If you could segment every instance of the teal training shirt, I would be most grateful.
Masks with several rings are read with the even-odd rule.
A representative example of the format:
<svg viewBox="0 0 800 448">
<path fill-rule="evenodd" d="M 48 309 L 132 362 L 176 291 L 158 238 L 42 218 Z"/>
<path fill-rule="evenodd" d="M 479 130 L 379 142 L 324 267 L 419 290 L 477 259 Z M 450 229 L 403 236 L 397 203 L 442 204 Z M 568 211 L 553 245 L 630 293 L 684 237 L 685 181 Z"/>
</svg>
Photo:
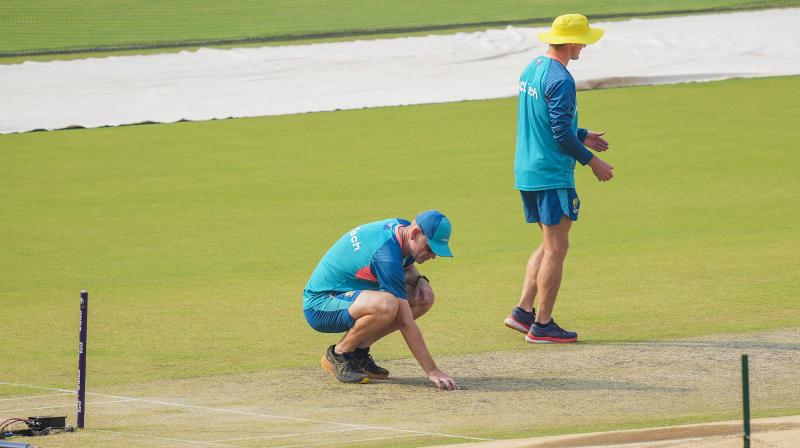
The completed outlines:
<svg viewBox="0 0 800 448">
<path fill-rule="evenodd" d="M 321 259 L 306 285 L 304 293 L 304 309 L 315 306 L 318 301 L 325 300 L 325 296 L 330 293 L 339 293 L 357 290 L 371 290 L 388 292 L 401 299 L 408 299 L 405 287 L 405 269 L 414 263 L 414 258 L 410 256 L 406 257 L 402 255 L 401 239 L 397 233 L 400 226 L 407 226 L 411 223 L 404 219 L 395 218 L 378 221 L 358 226 L 345 234 L 335 243 Z"/>
<path fill-rule="evenodd" d="M 515 186 L 518 190 L 531 191 L 566 188 L 575 188 L 574 177 L 574 168 L 576 160 L 585 165 L 592 158 L 592 154 L 581 143 L 588 131 L 578 128 L 577 100 L 574 80 L 566 68 L 558 61 L 545 56 L 538 56 L 524 69 L 519 82 L 518 121 L 515 163 Z"/>
</svg>

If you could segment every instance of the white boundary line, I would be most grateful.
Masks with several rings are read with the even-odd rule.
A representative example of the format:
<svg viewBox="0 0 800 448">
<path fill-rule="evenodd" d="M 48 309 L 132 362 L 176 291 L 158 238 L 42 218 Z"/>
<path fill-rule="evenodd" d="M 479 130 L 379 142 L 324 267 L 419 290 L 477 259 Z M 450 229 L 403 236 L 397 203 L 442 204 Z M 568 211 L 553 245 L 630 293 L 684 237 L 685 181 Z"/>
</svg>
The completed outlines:
<svg viewBox="0 0 800 448">
<path fill-rule="evenodd" d="M 375 426 L 352 423 L 344 423 L 276 415 L 250 412 L 230 409 L 209 407 L 156 400 L 151 400 L 139 398 L 97 393 L 87 392 L 86 395 L 91 395 L 108 398 L 118 399 L 122 401 L 133 401 L 160 405 L 215 412 L 285 420 L 342 426 L 353 428 L 382 430 L 399 432 L 419 435 L 482 441 L 487 441 L 492 439 L 458 435 L 401 429 L 389 427 Z M 61 389 L 39 386 L 5 382 L 0 382 L 0 385 L 5 385 L 40 389 L 64 392 L 77 393 L 65 389 Z"/>
<path fill-rule="evenodd" d="M 0 385 L 5 385 L 12 386 L 29 388 L 47 390 L 54 391 L 63 392 L 71 394 L 76 394 L 77 392 L 73 390 L 55 388 L 40 386 L 22 384 L 6 382 L 1 382 L 0 380 Z"/>
<path fill-rule="evenodd" d="M 204 445 L 224 447 L 235 447 L 235 445 L 229 445 L 212 442 L 207 442 L 192 440 L 154 436 L 140 433 L 132 433 L 116 431 L 93 429 L 87 429 L 90 431 L 130 437 L 131 436 L 173 442 L 179 442 L 194 445 Z"/>
<path fill-rule="evenodd" d="M 294 448 L 310 446 L 321 446 L 335 444 L 343 444 L 360 442 L 393 439 L 408 437 L 416 437 L 420 435 L 416 434 L 404 434 L 402 435 L 388 436 L 369 438 L 348 440 L 344 441 L 331 441 L 312 443 L 306 443 L 294 445 L 285 445 L 274 448 Z"/>
<path fill-rule="evenodd" d="M 492 439 L 481 438 L 466 436 L 401 429 L 389 427 L 375 426 L 353 423 L 344 423 L 276 415 L 221 408 L 194 405 L 156 400 L 151 400 L 138 398 L 87 392 L 87 395 L 94 395 L 108 398 L 112 398 L 169 406 L 222 413 L 226 413 L 251 416 L 302 422 L 317 423 L 366 429 L 370 429 L 401 432 L 422 435 L 474 440 L 487 441 Z"/>
<path fill-rule="evenodd" d="M 66 393 L 55 394 L 28 396 L 8 398 L 0 398 L 0 401 L 4 401 L 21 400 L 38 398 L 51 397 L 63 396 L 68 395 L 72 395 L 76 393 L 74 392 L 64 392 Z"/>
<path fill-rule="evenodd" d="M 259 436 L 247 437 L 228 439 L 216 440 L 211 442 L 231 442 L 240 441 L 257 440 L 279 438 L 289 438 L 293 437 L 320 434 L 340 433 L 345 432 L 360 431 L 371 430 L 368 428 L 350 428 L 346 429 L 321 431 L 301 433 L 279 434 L 275 435 Z"/>
<path fill-rule="evenodd" d="M 75 404 L 71 404 L 67 405 L 51 406 L 30 408 L 8 409 L 0 409 L 0 414 L 13 412 L 17 412 L 33 410 L 55 409 L 64 408 L 75 407 Z M 112 403 L 127 402 L 132 400 L 124 399 L 118 400 L 102 401 L 94 402 L 90 402 L 86 405 L 94 405 Z"/>
</svg>

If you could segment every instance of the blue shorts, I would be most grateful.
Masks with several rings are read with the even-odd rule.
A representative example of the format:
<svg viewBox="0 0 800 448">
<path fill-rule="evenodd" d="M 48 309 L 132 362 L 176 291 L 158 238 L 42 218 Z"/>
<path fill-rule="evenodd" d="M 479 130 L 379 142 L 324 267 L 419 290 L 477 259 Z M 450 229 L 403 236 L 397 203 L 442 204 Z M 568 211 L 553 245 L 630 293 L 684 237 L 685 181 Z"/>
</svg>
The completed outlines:
<svg viewBox="0 0 800 448">
<path fill-rule="evenodd" d="M 317 331 L 325 333 L 339 333 L 347 331 L 356 323 L 349 313 L 349 308 L 360 294 L 362 290 L 357 290 L 341 293 L 331 292 L 327 293 L 315 294 L 304 293 L 304 314 L 307 321 L 311 327 Z"/>
<path fill-rule="evenodd" d="M 524 208 L 525 219 L 529 223 L 539 222 L 544 225 L 556 225 L 560 223 L 562 216 L 566 215 L 571 221 L 577 221 L 580 207 L 580 201 L 574 188 L 564 188 L 560 189 L 555 189 L 535 191 L 520 191 Z"/>
</svg>

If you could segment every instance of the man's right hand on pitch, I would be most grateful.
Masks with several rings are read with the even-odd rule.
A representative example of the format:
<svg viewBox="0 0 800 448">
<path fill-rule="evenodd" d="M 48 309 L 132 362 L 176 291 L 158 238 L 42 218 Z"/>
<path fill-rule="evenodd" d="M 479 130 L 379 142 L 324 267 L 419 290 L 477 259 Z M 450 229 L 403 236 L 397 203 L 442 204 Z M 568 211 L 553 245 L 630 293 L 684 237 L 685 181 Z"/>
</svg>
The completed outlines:
<svg viewBox="0 0 800 448">
<path fill-rule="evenodd" d="M 437 368 L 432 371 L 428 373 L 428 377 L 439 389 L 444 390 L 457 390 L 461 388 L 454 379 Z"/>
</svg>

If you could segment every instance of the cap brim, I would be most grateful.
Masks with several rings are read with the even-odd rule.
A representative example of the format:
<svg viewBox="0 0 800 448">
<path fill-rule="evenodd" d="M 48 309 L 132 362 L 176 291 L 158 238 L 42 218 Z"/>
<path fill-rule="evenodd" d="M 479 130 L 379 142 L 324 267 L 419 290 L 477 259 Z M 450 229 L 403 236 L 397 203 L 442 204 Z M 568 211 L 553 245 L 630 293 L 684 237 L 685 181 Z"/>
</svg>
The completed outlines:
<svg viewBox="0 0 800 448">
<path fill-rule="evenodd" d="M 604 34 L 605 30 L 600 28 L 590 28 L 588 32 L 580 35 L 564 36 L 555 35 L 550 32 L 539 33 L 538 37 L 540 41 L 550 44 L 565 44 L 569 43 L 586 44 L 592 44 L 597 42 Z"/>
<path fill-rule="evenodd" d="M 428 244 L 433 252 L 438 256 L 443 257 L 452 257 L 452 253 L 449 248 L 447 244 L 438 243 L 430 240 L 428 240 Z"/>
</svg>

